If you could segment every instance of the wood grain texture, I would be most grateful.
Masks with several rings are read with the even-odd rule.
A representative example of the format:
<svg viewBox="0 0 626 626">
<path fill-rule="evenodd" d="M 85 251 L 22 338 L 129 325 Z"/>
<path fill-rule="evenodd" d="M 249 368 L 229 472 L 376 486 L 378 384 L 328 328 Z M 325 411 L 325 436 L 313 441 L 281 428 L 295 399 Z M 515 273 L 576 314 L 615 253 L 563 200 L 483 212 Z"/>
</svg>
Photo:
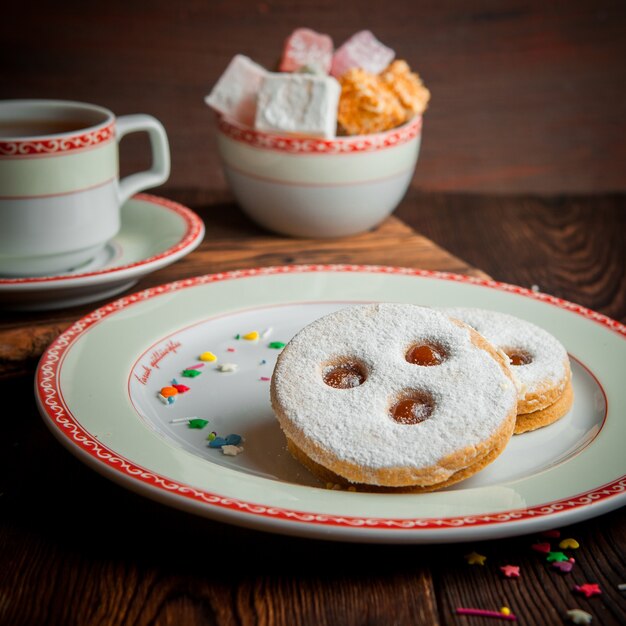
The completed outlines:
<svg viewBox="0 0 626 626">
<path fill-rule="evenodd" d="M 422 153 L 413 183 L 416 188 L 431 190 L 520 193 L 560 193 L 625 191 L 626 146 L 622 130 L 626 107 L 626 4 L 617 0 L 561 0 L 556 2 L 500 0 L 386 1 L 234 0 L 229 1 L 111 0 L 104 5 L 73 0 L 60 4 L 35 0 L 9 3 L 3 10 L 0 49 L 0 98 L 36 97 L 73 99 L 102 104 L 121 114 L 146 112 L 162 120 L 170 136 L 173 169 L 166 193 L 177 187 L 215 189 L 226 188 L 216 153 L 214 124 L 203 99 L 236 53 L 244 53 L 269 68 L 275 68 L 284 40 L 295 27 L 307 26 L 330 34 L 338 45 L 359 29 L 369 28 L 419 72 L 434 95 L 425 119 Z M 147 166 L 147 140 L 132 135 L 123 141 L 122 171 L 129 172 Z"/>
<path fill-rule="evenodd" d="M 547 198 L 526 196 L 490 196 L 431 194 L 415 194 L 403 204 L 397 214 L 417 230 L 448 250 L 479 266 L 496 279 L 528 287 L 537 286 L 544 292 L 584 305 L 621 321 L 626 321 L 626 201 L 623 195 L 560 197 Z"/>
</svg>

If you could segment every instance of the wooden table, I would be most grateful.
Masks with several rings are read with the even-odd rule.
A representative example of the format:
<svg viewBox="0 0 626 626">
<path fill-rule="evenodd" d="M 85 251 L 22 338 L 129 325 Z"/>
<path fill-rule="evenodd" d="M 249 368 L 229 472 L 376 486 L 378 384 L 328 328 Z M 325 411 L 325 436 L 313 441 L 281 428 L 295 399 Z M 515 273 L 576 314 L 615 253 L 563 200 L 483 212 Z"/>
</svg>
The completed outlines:
<svg viewBox="0 0 626 626">
<path fill-rule="evenodd" d="M 580 541 L 575 570 L 565 577 L 554 573 L 530 548 L 535 536 L 471 544 L 399 546 L 329 543 L 271 535 L 229 526 L 188 515 L 130 493 L 91 471 L 58 445 L 36 412 L 31 379 L 39 352 L 70 322 L 94 308 L 97 304 L 49 313 L 0 313 L 0 389 L 4 403 L 4 435 L 0 441 L 0 624 L 15 626 L 36 624 L 215 625 L 320 626 L 448 624 L 492 624 L 492 620 L 454 616 L 455 606 L 493 608 L 509 605 L 523 624 L 562 624 L 565 610 L 578 607 L 594 615 L 594 624 L 626 624 L 626 600 L 617 585 L 626 582 L 626 518 L 623 509 L 568 528 L 566 534 Z M 339 241 L 293 240 L 264 233 L 245 219 L 227 197 L 183 190 L 168 196 L 192 207 L 206 220 L 207 236 L 200 248 L 181 261 L 142 280 L 135 289 L 219 270 L 290 263 L 324 262 L 390 264 L 444 270 L 494 278 L 540 289 L 626 321 L 626 204 L 623 196 L 553 198 L 411 194 L 393 217 L 373 233 Z M 573 584 L 599 582 L 604 594 L 588 600 L 571 592 Z M 496 561 L 521 565 L 521 578 L 511 581 L 500 576 Z M 468 566 L 463 556 L 474 549 L 488 557 L 486 566 Z"/>
</svg>

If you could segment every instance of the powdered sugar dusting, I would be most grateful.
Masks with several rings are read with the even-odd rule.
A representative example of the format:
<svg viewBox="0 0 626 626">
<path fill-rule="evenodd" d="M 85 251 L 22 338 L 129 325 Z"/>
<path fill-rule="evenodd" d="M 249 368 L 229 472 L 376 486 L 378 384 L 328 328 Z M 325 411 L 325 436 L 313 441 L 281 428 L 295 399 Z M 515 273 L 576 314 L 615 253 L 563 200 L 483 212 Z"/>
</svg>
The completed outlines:
<svg viewBox="0 0 626 626">
<path fill-rule="evenodd" d="M 536 325 L 508 314 L 481 309 L 460 307 L 441 309 L 444 313 L 469 324 L 497 348 L 501 350 L 517 349 L 526 352 L 533 358 L 528 364 L 511 367 L 511 371 L 519 383 L 521 398 L 539 391 L 547 385 L 565 384 L 568 376 L 567 366 L 568 358 L 565 348 L 553 335 Z"/>
<path fill-rule="evenodd" d="M 389 304 L 351 306 L 317 320 L 298 333 L 286 347 L 277 364 L 274 375 L 276 397 L 289 418 L 280 425 L 289 433 L 297 434 L 330 451 L 336 458 L 374 469 L 402 466 L 426 469 L 457 450 L 480 444 L 500 429 L 507 416 L 516 406 L 517 393 L 513 384 L 492 357 L 472 344 L 469 331 L 456 325 L 440 312 L 412 305 Z M 434 409 L 429 418 L 418 424 L 400 424 L 390 416 L 389 409 L 400 397 L 411 391 L 426 393 L 434 400 Z M 342 358 L 358 361 L 364 368 L 368 377 L 362 385 L 348 389 L 331 388 L 323 382 L 322 369 L 332 360 Z M 445 361 L 438 366 L 422 367 L 406 362 L 405 355 L 410 346 L 421 341 L 439 344 L 447 354 Z"/>
</svg>

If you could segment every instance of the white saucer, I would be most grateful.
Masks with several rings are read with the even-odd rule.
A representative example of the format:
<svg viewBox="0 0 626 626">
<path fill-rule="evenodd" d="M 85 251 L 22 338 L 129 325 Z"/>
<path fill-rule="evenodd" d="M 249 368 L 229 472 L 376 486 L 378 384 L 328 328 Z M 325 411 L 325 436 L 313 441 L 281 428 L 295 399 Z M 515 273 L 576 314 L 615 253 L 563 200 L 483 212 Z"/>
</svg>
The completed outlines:
<svg viewBox="0 0 626 626">
<path fill-rule="evenodd" d="M 79 305 L 111 297 L 129 288 L 145 275 L 170 264 L 186 255 L 198 246 L 203 239 L 205 230 L 202 220 L 188 208 L 166 199 L 146 194 L 138 194 L 124 204 L 121 210 L 121 230 L 94 259 L 70 272 L 53 276 L 25 278 L 0 278 L 0 309 L 49 310 Z"/>
</svg>

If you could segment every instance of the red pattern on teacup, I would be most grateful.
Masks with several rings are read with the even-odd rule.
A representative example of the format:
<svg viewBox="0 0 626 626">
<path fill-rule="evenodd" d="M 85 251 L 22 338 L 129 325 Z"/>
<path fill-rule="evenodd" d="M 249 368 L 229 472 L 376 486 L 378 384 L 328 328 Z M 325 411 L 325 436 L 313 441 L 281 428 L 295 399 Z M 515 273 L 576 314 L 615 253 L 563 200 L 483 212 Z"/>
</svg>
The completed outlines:
<svg viewBox="0 0 626 626">
<path fill-rule="evenodd" d="M 105 143 L 113 139 L 115 134 L 114 123 L 112 122 L 105 127 L 71 136 L 60 136 L 47 139 L 36 139 L 8 141 L 0 141 L 0 156 L 39 156 L 60 153 L 64 153 L 87 148 L 91 148 L 97 145 Z"/>
</svg>

